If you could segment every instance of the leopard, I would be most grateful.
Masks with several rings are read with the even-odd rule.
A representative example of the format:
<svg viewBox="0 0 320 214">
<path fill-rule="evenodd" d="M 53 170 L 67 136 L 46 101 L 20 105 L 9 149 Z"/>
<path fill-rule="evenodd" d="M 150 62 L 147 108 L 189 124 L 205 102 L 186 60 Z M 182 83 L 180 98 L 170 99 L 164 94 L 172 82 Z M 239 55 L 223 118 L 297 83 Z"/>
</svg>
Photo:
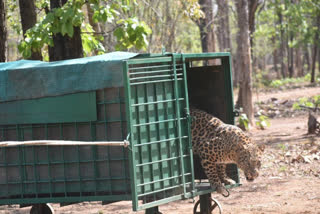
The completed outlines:
<svg viewBox="0 0 320 214">
<path fill-rule="evenodd" d="M 216 192 L 224 195 L 229 195 L 229 192 L 224 185 L 231 185 L 236 182 L 227 176 L 226 169 L 227 164 L 235 164 L 243 171 L 247 181 L 252 181 L 258 177 L 261 166 L 261 156 L 265 148 L 265 145 L 257 145 L 248 134 L 238 127 L 234 125 L 226 124 L 216 117 L 202 110 L 191 107 L 190 110 L 190 115 L 192 119 L 191 125 L 192 145 L 192 149 L 194 154 L 199 156 L 201 160 L 201 164 L 212 188 L 215 188 Z"/>
</svg>

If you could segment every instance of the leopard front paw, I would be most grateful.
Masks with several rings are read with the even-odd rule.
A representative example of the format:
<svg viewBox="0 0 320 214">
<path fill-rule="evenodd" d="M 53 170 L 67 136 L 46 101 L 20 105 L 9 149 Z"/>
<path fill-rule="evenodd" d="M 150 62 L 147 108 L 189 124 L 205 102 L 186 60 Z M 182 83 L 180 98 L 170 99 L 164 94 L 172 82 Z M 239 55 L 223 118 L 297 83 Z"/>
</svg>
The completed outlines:
<svg viewBox="0 0 320 214">
<path fill-rule="evenodd" d="M 224 196 L 224 197 L 228 197 L 229 196 L 229 192 L 225 187 L 221 185 L 222 186 L 217 186 L 216 188 L 216 192 Z"/>
<path fill-rule="evenodd" d="M 223 183 L 226 185 L 233 185 L 237 183 L 233 180 L 229 178 L 224 178 L 222 182 Z"/>
</svg>

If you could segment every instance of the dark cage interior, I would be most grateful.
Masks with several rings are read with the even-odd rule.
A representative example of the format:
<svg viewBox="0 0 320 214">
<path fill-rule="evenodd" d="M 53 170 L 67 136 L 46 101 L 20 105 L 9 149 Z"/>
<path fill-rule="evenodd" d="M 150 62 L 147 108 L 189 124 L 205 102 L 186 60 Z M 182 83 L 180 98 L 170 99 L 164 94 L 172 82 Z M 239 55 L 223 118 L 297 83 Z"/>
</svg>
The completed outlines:
<svg viewBox="0 0 320 214">
<path fill-rule="evenodd" d="M 234 124 L 233 99 L 232 92 L 230 66 L 228 57 L 220 57 L 222 58 L 208 60 L 204 59 L 193 59 L 187 63 L 188 94 L 190 106 L 203 110 L 219 118 L 225 123 Z M 207 179 L 207 178 L 201 165 L 201 161 L 198 155 L 194 155 L 194 167 L 195 179 Z M 235 164 L 229 164 L 227 167 L 227 175 L 238 183 L 239 183 L 238 172 L 237 168 Z"/>
</svg>

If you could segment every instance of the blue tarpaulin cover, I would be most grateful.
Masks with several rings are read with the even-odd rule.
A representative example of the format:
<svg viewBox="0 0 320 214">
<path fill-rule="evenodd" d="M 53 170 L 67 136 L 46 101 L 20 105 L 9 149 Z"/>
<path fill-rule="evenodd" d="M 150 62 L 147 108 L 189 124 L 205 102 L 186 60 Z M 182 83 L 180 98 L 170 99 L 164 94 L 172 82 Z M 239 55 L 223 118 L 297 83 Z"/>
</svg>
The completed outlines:
<svg viewBox="0 0 320 214">
<path fill-rule="evenodd" d="M 109 87 L 118 87 L 123 85 L 123 60 L 129 59 L 138 55 L 137 53 L 121 52 L 113 52 L 107 54 L 96 56 L 77 59 L 59 61 L 55 62 L 47 62 L 28 60 L 23 60 L 12 62 L 0 63 L 0 102 L 29 99 L 61 95 L 87 91 L 91 91 Z"/>
</svg>

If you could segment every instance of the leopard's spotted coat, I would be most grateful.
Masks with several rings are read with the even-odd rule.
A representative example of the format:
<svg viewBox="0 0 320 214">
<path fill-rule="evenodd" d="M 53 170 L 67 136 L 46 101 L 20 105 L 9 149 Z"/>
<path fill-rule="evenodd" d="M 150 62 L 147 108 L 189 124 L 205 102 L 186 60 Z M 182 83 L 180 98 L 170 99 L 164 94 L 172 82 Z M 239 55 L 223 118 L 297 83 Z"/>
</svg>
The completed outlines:
<svg viewBox="0 0 320 214">
<path fill-rule="evenodd" d="M 227 163 L 235 163 L 238 167 L 244 171 L 247 180 L 252 181 L 258 176 L 258 171 L 261 167 L 260 156 L 264 148 L 256 145 L 246 133 L 236 126 L 225 124 L 217 118 L 203 111 L 197 109 L 191 108 L 189 113 L 192 117 L 192 124 L 191 128 L 192 132 L 192 143 L 193 153 L 200 155 L 202 166 L 212 186 L 216 187 L 217 193 L 222 193 L 226 190 L 222 184 L 223 183 L 227 185 L 235 182 L 227 177 L 225 171 Z"/>
</svg>

